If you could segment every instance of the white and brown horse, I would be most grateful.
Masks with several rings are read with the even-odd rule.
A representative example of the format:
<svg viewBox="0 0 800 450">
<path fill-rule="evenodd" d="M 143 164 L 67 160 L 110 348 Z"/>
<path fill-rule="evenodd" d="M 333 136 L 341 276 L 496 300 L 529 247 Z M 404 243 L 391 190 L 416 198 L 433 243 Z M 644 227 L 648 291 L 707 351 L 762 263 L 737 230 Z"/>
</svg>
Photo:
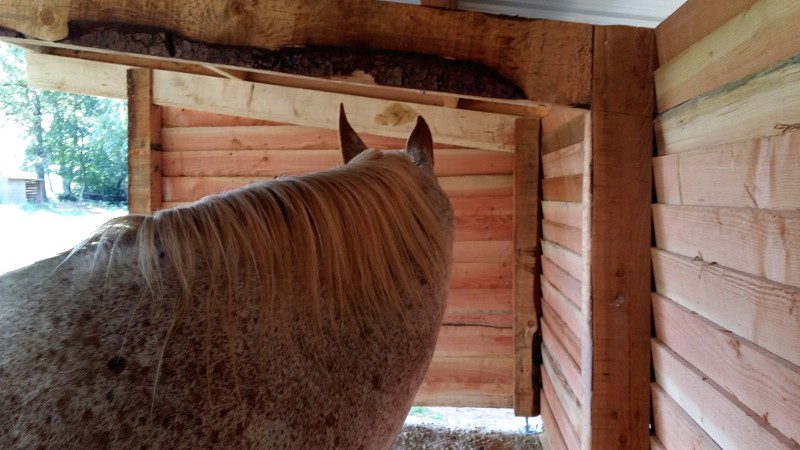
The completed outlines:
<svg viewBox="0 0 800 450">
<path fill-rule="evenodd" d="M 191 206 L 113 220 L 69 255 L 48 259 L 0 277 L 0 448 L 207 448 L 378 449 L 392 446 L 430 362 L 443 314 L 452 256 L 453 218 L 450 204 L 434 177 L 431 132 L 420 118 L 404 152 L 368 150 L 341 113 L 340 132 L 345 165 L 324 172 L 266 182 L 202 200 Z"/>
</svg>

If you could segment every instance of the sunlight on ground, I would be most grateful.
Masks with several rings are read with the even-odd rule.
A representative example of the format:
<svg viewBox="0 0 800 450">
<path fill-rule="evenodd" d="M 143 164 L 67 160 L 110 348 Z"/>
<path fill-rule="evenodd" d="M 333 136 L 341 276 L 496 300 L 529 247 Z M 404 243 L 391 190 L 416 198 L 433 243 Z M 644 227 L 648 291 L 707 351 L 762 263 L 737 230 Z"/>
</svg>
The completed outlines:
<svg viewBox="0 0 800 450">
<path fill-rule="evenodd" d="M 542 431 L 541 417 L 528 418 L 527 423 L 525 417 L 516 417 L 512 409 L 486 408 L 425 407 L 414 406 L 411 410 L 406 420 L 406 425 L 420 425 L 467 430 L 479 430 L 485 432 L 497 432 L 527 434 L 538 433 Z"/>
<path fill-rule="evenodd" d="M 127 213 L 124 209 L 108 209 L 84 207 L 66 204 L 57 208 L 33 208 L 28 205 L 23 206 L 13 205 L 0 205 L 0 274 L 20 268 L 70 249 L 87 237 L 99 226 L 111 218 Z"/>
</svg>

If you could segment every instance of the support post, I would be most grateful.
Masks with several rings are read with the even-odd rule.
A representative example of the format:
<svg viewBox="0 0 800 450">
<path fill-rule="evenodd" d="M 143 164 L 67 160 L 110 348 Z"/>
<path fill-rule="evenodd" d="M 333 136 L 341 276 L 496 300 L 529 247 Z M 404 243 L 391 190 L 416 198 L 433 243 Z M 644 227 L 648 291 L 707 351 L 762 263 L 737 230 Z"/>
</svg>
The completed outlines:
<svg viewBox="0 0 800 450">
<path fill-rule="evenodd" d="M 128 206 L 130 214 L 149 214 L 161 208 L 162 197 L 161 182 L 161 161 L 160 140 L 161 118 L 160 107 L 153 105 L 152 100 L 152 70 L 136 68 L 127 70 L 128 102 L 128 172 L 129 176 L 128 187 Z"/>
</svg>

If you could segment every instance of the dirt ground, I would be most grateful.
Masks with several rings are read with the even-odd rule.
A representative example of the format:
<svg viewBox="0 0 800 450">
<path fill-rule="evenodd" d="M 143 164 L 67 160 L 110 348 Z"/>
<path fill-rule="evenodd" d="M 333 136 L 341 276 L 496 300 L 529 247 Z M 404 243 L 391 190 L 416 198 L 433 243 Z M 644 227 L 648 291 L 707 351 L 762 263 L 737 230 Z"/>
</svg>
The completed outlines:
<svg viewBox="0 0 800 450">
<path fill-rule="evenodd" d="M 393 450 L 540 450 L 541 446 L 538 433 L 542 430 L 540 418 L 532 418 L 526 423 L 524 418 L 514 417 L 510 410 L 473 408 L 413 408 L 401 433 L 393 446 Z"/>
</svg>

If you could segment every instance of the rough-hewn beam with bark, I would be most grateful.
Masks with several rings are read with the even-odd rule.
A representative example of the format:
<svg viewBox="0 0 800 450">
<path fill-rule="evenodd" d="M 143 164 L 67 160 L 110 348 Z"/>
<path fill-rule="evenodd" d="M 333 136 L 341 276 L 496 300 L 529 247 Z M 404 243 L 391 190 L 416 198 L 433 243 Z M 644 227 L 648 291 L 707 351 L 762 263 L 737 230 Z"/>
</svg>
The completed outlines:
<svg viewBox="0 0 800 450">
<path fill-rule="evenodd" d="M 539 101 L 569 105 L 584 105 L 590 103 L 592 39 L 592 26 L 551 21 L 512 19 L 472 12 L 446 10 L 370 0 L 335 1 L 331 0 L 287 2 L 276 0 L 248 3 L 232 0 L 200 0 L 189 2 L 134 0 L 123 3 L 110 0 L 12 0 L 0 10 L 0 26 L 30 38 L 33 45 L 42 41 L 60 41 L 70 38 L 70 30 L 87 23 L 122 24 L 121 31 L 133 27 L 147 27 L 157 33 L 168 31 L 189 41 L 210 46 L 235 46 L 266 50 L 319 46 L 427 54 L 463 61 L 474 61 L 495 69 L 522 89 L 527 97 Z"/>
</svg>

